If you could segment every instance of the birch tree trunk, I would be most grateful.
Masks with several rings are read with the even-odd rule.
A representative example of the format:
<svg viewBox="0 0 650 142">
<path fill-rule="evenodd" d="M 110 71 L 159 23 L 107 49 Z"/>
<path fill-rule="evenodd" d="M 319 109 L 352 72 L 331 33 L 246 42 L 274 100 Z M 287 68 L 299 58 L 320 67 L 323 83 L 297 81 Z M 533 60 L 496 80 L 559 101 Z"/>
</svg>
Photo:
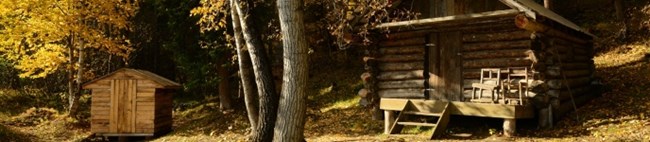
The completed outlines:
<svg viewBox="0 0 650 142">
<path fill-rule="evenodd" d="M 278 0 L 277 3 L 281 28 L 281 32 L 283 39 L 283 57 L 284 61 L 283 82 L 279 107 L 278 117 L 275 128 L 274 141 L 281 142 L 293 142 L 304 141 L 303 131 L 305 122 L 306 100 L 307 96 L 306 91 L 308 75 L 308 44 L 305 36 L 303 14 L 302 0 Z"/>
<path fill-rule="evenodd" d="M 235 0 L 230 0 L 231 8 L 232 25 L 234 30 L 234 35 L 236 50 L 238 58 L 239 68 L 239 72 L 244 95 L 245 103 L 247 112 L 251 127 L 252 132 L 256 132 L 257 123 L 259 119 L 258 110 L 259 104 L 257 98 L 256 86 L 250 56 L 247 50 L 244 42 L 242 38 L 239 16 L 235 6 Z"/>
<path fill-rule="evenodd" d="M 70 111 L 70 116 L 76 117 L 75 116 L 77 115 L 79 104 L 79 99 L 81 95 L 81 87 L 83 82 L 83 78 L 84 70 L 83 65 L 85 61 L 84 44 L 82 40 L 79 47 L 78 48 L 78 59 L 77 64 L 78 66 L 76 80 L 75 78 L 76 85 L 74 88 L 73 95 L 71 96 Z"/>
<path fill-rule="evenodd" d="M 257 142 L 262 142 L 271 141 L 273 138 L 273 131 L 276 119 L 279 95 L 277 95 L 272 77 L 269 59 L 262 42 L 261 37 L 257 31 L 250 24 L 254 24 L 251 6 L 255 5 L 253 0 L 241 0 L 241 2 L 237 2 L 235 5 L 238 12 L 241 24 L 240 25 L 243 36 L 246 42 L 246 47 L 248 47 L 259 95 L 259 118 L 257 126 L 257 131 L 253 131 L 250 141 Z"/>
<path fill-rule="evenodd" d="M 68 44 L 69 48 L 68 53 L 69 62 L 70 61 L 67 73 L 68 77 L 68 85 L 67 83 L 68 89 L 68 111 L 69 113 L 73 112 L 74 96 L 75 85 L 74 84 L 74 73 L 75 75 L 74 64 L 74 39 L 72 35 Z"/>
<path fill-rule="evenodd" d="M 551 0 L 544 0 L 544 7 L 550 10 L 553 10 L 554 6 L 553 8 L 553 1 Z"/>
</svg>

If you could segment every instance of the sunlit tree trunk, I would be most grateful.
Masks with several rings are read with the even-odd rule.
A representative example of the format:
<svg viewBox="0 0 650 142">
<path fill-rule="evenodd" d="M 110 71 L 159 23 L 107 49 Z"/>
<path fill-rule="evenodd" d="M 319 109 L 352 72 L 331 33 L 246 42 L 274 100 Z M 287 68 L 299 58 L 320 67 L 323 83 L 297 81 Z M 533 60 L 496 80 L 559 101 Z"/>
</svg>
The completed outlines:
<svg viewBox="0 0 650 142">
<path fill-rule="evenodd" d="M 308 44 L 305 35 L 303 11 L 303 0 L 278 0 L 277 3 L 279 14 L 283 44 L 283 58 L 284 60 L 283 79 L 278 116 L 275 129 L 274 141 L 281 142 L 295 142 L 304 141 L 303 133 L 305 121 L 306 102 L 307 96 L 306 91 L 308 75 Z"/>
<path fill-rule="evenodd" d="M 274 83 L 272 77 L 269 59 L 262 42 L 261 36 L 253 26 L 254 22 L 252 12 L 252 7 L 254 4 L 253 0 L 239 0 L 235 5 L 238 12 L 241 24 L 240 24 L 243 36 L 246 42 L 246 46 L 249 50 L 250 57 L 254 72 L 259 96 L 259 118 L 256 130 L 252 133 L 250 141 L 256 142 L 271 141 L 273 137 L 273 131 L 277 114 L 278 101 L 279 97 L 276 92 Z"/>
<path fill-rule="evenodd" d="M 73 66 L 74 58 L 74 47 L 73 49 L 74 44 L 73 43 L 75 42 L 74 38 L 70 37 L 70 40 L 68 44 L 68 57 L 70 62 L 68 68 L 67 75 L 68 73 L 68 111 L 71 112 L 73 111 L 74 97 L 75 94 L 74 93 L 75 88 L 74 83 L 74 77 L 75 71 Z"/>
<path fill-rule="evenodd" d="M 257 94 L 253 69 L 252 68 L 250 56 L 246 48 L 241 31 L 239 16 L 235 6 L 235 0 L 230 0 L 231 8 L 232 25 L 234 30 L 235 48 L 237 52 L 239 67 L 239 72 L 244 95 L 245 103 L 249 120 L 251 125 L 251 132 L 257 131 L 257 123 L 259 119 L 258 110 L 259 104 L 257 99 L 258 92 Z"/>
<path fill-rule="evenodd" d="M 73 95 L 71 96 L 70 111 L 70 116 L 76 116 L 78 111 L 79 103 L 79 98 L 81 95 L 81 89 L 83 81 L 84 68 L 83 66 L 85 62 L 85 58 L 84 47 L 85 45 L 83 41 L 80 41 L 80 44 L 77 50 L 78 54 L 77 69 L 77 75 L 75 80 L 76 84 L 73 91 Z"/>
</svg>

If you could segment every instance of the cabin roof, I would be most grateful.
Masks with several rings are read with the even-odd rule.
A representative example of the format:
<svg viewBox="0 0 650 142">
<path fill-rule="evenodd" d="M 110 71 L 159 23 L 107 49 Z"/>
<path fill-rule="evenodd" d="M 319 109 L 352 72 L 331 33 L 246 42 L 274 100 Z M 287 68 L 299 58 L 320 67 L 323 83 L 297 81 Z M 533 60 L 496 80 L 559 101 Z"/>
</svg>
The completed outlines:
<svg viewBox="0 0 650 142">
<path fill-rule="evenodd" d="M 531 18 L 536 19 L 540 16 L 545 17 L 556 22 L 565 26 L 572 29 L 590 36 L 595 38 L 595 36 L 571 21 L 546 8 L 539 4 L 531 0 L 500 0 L 501 2 L 514 9 L 516 9 L 523 13 L 527 16 Z"/>
<path fill-rule="evenodd" d="M 140 78 L 147 79 L 153 81 L 160 88 L 169 89 L 180 88 L 181 86 L 180 84 L 163 77 L 148 71 L 135 69 L 125 68 L 121 68 L 111 73 L 98 78 L 88 82 L 84 84 L 82 88 L 85 89 L 89 89 L 94 87 L 90 87 L 90 85 L 94 84 L 101 80 L 115 78 L 116 73 L 123 73 L 136 76 Z"/>
<path fill-rule="evenodd" d="M 529 0 L 499 0 L 504 4 L 513 9 L 503 10 L 491 11 L 479 13 L 475 13 L 462 15 L 456 15 L 415 20 L 384 23 L 377 25 L 376 28 L 385 28 L 398 27 L 406 25 L 414 26 L 420 24 L 437 24 L 448 23 L 454 21 L 460 21 L 473 19 L 478 18 L 485 18 L 500 17 L 514 15 L 521 13 L 524 13 L 526 16 L 536 20 L 542 17 L 549 19 L 569 28 L 578 32 L 582 33 L 591 37 L 596 37 L 596 36 L 567 19 L 533 1 Z"/>
</svg>

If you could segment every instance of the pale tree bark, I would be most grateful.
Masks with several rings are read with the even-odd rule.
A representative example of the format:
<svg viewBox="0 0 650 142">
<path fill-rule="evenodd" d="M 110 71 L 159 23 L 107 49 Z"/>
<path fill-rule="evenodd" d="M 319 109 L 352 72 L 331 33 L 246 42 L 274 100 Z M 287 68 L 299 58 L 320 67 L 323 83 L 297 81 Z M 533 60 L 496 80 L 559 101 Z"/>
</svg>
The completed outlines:
<svg viewBox="0 0 650 142">
<path fill-rule="evenodd" d="M 230 90 L 230 74 L 228 70 L 224 65 L 229 61 L 227 60 L 230 55 L 231 54 L 225 54 L 223 58 L 222 56 L 220 60 L 219 58 L 219 64 L 217 67 L 217 71 L 220 81 L 218 85 L 218 89 L 220 104 L 220 108 L 223 110 L 227 110 L 233 108 L 231 107 Z"/>
<path fill-rule="evenodd" d="M 277 114 L 278 101 L 279 97 L 276 92 L 274 82 L 273 82 L 269 60 L 260 36 L 256 29 L 251 26 L 254 22 L 251 5 L 254 5 L 254 0 L 237 0 L 242 2 L 236 2 L 235 6 L 238 12 L 241 24 L 240 25 L 251 59 L 259 96 L 259 118 L 256 130 L 252 133 L 250 141 L 256 142 L 271 141 L 273 138 L 273 131 Z"/>
<path fill-rule="evenodd" d="M 69 64 L 67 73 L 68 77 L 68 108 L 67 106 L 68 110 L 69 113 L 73 111 L 74 97 L 75 93 L 74 92 L 75 88 L 74 81 L 75 81 L 74 76 L 75 72 L 74 67 L 74 44 L 73 44 L 75 41 L 73 37 L 75 36 L 71 36 L 68 45 L 68 57 L 70 62 Z"/>
<path fill-rule="evenodd" d="M 544 7 L 550 10 L 553 10 L 554 6 L 553 8 L 553 1 L 551 0 L 544 0 Z"/>
<path fill-rule="evenodd" d="M 239 15 L 236 9 L 234 0 L 230 0 L 231 7 L 232 27 L 233 25 L 235 44 L 235 48 L 238 56 L 239 72 L 241 80 L 241 84 L 243 89 L 245 103 L 248 116 L 251 126 L 251 132 L 257 131 L 257 123 L 259 119 L 258 110 L 259 104 L 257 98 L 256 86 L 250 56 L 247 50 L 241 33 L 241 29 L 240 24 Z"/>
<path fill-rule="evenodd" d="M 70 109 L 70 113 L 69 111 L 70 116 L 76 117 L 78 111 L 79 103 L 79 99 L 81 95 L 81 89 L 83 81 L 84 68 L 83 66 L 85 62 L 85 54 L 84 49 L 85 43 L 82 41 L 80 41 L 80 44 L 77 50 L 78 54 L 77 63 L 77 71 L 76 80 L 75 78 L 76 85 L 73 92 L 71 96 Z"/>
<path fill-rule="evenodd" d="M 308 65 L 308 54 L 309 50 L 307 41 L 305 37 L 303 5 L 303 0 L 277 0 L 277 6 L 279 11 L 279 15 L 283 45 L 283 59 L 284 57 L 283 81 L 278 116 L 275 129 L 274 141 L 281 142 L 293 142 L 304 141 L 303 131 L 304 129 L 307 93 Z"/>
</svg>

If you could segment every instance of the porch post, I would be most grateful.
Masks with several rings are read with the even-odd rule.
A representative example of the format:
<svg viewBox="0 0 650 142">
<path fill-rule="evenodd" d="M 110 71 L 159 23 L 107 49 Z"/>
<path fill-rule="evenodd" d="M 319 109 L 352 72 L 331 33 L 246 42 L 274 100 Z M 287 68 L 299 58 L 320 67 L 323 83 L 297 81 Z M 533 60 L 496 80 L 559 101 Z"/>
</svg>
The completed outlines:
<svg viewBox="0 0 650 142">
<path fill-rule="evenodd" d="M 395 120 L 395 116 L 394 111 L 386 110 L 384 112 L 384 134 L 390 134 L 391 128 Z"/>
</svg>

